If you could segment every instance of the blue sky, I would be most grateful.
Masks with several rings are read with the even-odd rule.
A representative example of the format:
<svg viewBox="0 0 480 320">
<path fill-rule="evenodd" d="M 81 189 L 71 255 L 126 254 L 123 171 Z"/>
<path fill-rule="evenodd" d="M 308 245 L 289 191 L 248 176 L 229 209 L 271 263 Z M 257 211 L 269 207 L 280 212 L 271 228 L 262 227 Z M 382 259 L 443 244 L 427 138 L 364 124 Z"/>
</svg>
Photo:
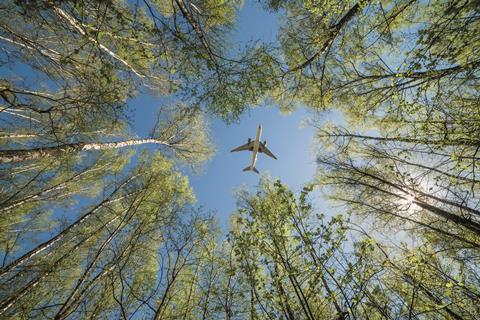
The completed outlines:
<svg viewBox="0 0 480 320">
<path fill-rule="evenodd" d="M 190 176 L 192 186 L 198 199 L 197 204 L 201 205 L 208 209 L 216 210 L 219 221 L 222 226 L 226 226 L 230 215 L 235 209 L 235 199 L 232 194 L 236 188 L 245 187 L 252 189 L 258 184 L 260 176 L 253 172 L 245 172 L 241 170 L 251 163 L 251 152 L 246 151 L 231 153 L 230 150 L 247 142 L 247 138 L 254 138 L 259 123 L 263 126 L 262 141 L 267 140 L 269 149 L 277 156 L 278 161 L 259 153 L 256 167 L 262 174 L 266 174 L 274 178 L 279 178 L 295 190 L 300 189 L 304 183 L 313 178 L 315 171 L 315 159 L 309 148 L 315 131 L 310 127 L 301 128 L 301 123 L 307 116 L 306 112 L 301 110 L 289 115 L 283 115 L 273 106 L 260 106 L 242 117 L 238 124 L 227 125 L 219 120 L 212 121 L 211 129 L 212 137 L 216 145 L 217 151 L 213 159 L 207 163 L 203 173 Z"/>
<path fill-rule="evenodd" d="M 263 126 L 262 141 L 267 140 L 269 149 L 277 156 L 278 161 L 260 153 L 256 165 L 261 175 L 265 174 L 273 178 L 279 178 L 295 191 L 299 191 L 303 185 L 314 178 L 316 166 L 314 153 L 311 148 L 315 131 L 311 126 L 303 125 L 310 116 L 304 109 L 300 109 L 293 113 L 288 115 L 281 114 L 278 108 L 274 105 L 261 105 L 244 114 L 237 124 L 227 125 L 220 120 L 213 119 L 210 127 L 212 138 L 216 144 L 217 152 L 213 159 L 205 165 L 203 173 L 195 175 L 190 175 L 190 181 L 197 198 L 197 205 L 202 205 L 207 209 L 215 211 L 221 226 L 227 228 L 230 215 L 236 210 L 236 201 L 234 197 L 234 191 L 239 188 L 244 187 L 254 190 L 261 176 L 251 172 L 244 172 L 241 170 L 251 163 L 251 152 L 246 151 L 231 153 L 230 150 L 247 142 L 248 138 L 254 138 L 259 124 Z M 236 31 L 232 40 L 239 45 L 250 41 L 261 40 L 265 42 L 270 41 L 275 41 L 278 28 L 278 22 L 276 17 L 262 9 L 257 1 L 246 0 L 238 18 Z M 312 199 L 319 209 L 326 209 L 324 201 L 316 193 Z"/>
<path fill-rule="evenodd" d="M 210 130 L 211 136 L 216 146 L 216 154 L 204 167 L 200 173 L 189 173 L 191 184 L 197 198 L 197 204 L 208 210 L 215 211 L 221 227 L 227 228 L 229 217 L 236 207 L 236 201 L 233 195 L 236 188 L 245 187 L 253 190 L 259 181 L 260 176 L 252 172 L 243 172 L 242 169 L 249 165 L 251 160 L 251 152 L 241 152 L 231 153 L 230 150 L 247 142 L 247 138 L 254 138 L 259 124 L 263 126 L 262 140 L 268 140 L 268 148 L 279 158 L 277 161 L 260 153 L 256 166 L 261 174 L 266 174 L 273 178 L 279 178 L 285 183 L 297 191 L 307 182 L 313 178 L 315 173 L 315 158 L 311 150 L 311 146 L 314 135 L 314 128 L 302 125 L 309 116 L 305 110 L 300 110 L 288 115 L 281 114 L 278 108 L 273 105 L 260 105 L 245 113 L 237 123 L 229 125 L 218 119 L 210 119 Z M 239 14 L 236 30 L 233 34 L 232 43 L 239 45 L 258 40 L 267 41 L 274 41 L 277 35 L 278 23 L 275 16 L 266 11 L 255 1 L 247 0 Z M 131 106 L 134 111 L 133 120 L 136 133 L 141 136 L 147 135 L 159 106 L 163 104 L 158 99 L 147 95 L 143 95 L 134 100 Z"/>
</svg>

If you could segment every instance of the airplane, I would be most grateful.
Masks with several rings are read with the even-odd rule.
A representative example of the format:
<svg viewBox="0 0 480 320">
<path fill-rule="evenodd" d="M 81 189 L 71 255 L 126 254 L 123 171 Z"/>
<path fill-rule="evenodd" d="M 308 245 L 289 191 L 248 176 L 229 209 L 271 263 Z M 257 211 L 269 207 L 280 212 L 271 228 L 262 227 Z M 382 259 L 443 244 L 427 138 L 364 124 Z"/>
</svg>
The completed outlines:
<svg viewBox="0 0 480 320">
<path fill-rule="evenodd" d="M 273 153 L 267 148 L 267 143 L 266 139 L 263 143 L 259 140 L 261 139 L 262 127 L 260 124 L 257 130 L 255 141 L 249 138 L 246 144 L 245 144 L 230 151 L 232 152 L 245 151 L 253 151 L 251 165 L 243 169 L 243 171 L 252 171 L 259 174 L 259 172 L 255 167 L 258 152 L 263 153 L 275 159 L 277 159 Z"/>
</svg>

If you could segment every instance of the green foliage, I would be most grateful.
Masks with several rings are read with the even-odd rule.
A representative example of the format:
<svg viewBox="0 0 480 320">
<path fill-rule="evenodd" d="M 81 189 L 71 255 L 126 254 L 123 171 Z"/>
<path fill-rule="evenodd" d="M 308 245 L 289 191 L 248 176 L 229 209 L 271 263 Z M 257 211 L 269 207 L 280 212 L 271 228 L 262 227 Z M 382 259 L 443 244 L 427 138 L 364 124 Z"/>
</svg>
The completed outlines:
<svg viewBox="0 0 480 320">
<path fill-rule="evenodd" d="M 150 0 L 138 2 L 122 1 L 13 1 L 2 4 L 0 27 L 3 50 L 0 67 L 18 72 L 0 81 L 0 248 L 3 262 L 0 271 L 0 316 L 10 318 L 36 318 L 273 319 L 475 319 L 479 313 L 478 251 L 480 230 L 478 159 L 480 122 L 478 88 L 479 7 L 477 1 L 345 1 L 315 0 L 263 1 L 264 7 L 281 15 L 278 44 L 255 43 L 234 53 L 228 39 L 242 1 L 204 0 Z M 196 201 L 187 179 L 178 169 L 179 162 L 195 168 L 213 155 L 204 110 L 229 122 L 238 120 L 241 114 L 267 100 L 287 112 L 302 105 L 316 111 L 336 110 L 343 114 L 343 126 L 332 123 L 318 125 L 319 165 L 317 180 L 296 194 L 281 182 L 262 178 L 256 192 L 240 191 L 229 235 L 223 240 L 212 216 L 190 206 Z M 160 108 L 151 136 L 141 139 L 131 133 L 126 108 L 130 99 L 146 92 L 169 102 Z M 309 197 L 317 186 L 332 200 L 341 204 L 347 214 L 326 217 L 317 211 Z M 159 151 L 137 153 L 121 148 L 146 143 L 157 143 Z M 26 79 L 24 68 L 35 77 Z"/>
<path fill-rule="evenodd" d="M 210 159 L 214 152 L 214 147 L 211 142 L 208 130 L 208 122 L 203 114 L 197 109 L 180 104 L 162 107 L 158 114 L 156 123 L 152 131 L 151 136 L 165 143 L 165 144 L 174 156 L 174 158 L 192 166 L 198 165 Z"/>
<path fill-rule="evenodd" d="M 242 275 L 250 286 L 252 303 L 250 312 L 260 317 L 285 318 L 296 316 L 307 319 L 338 319 L 338 317 L 364 319 L 405 318 L 420 314 L 426 319 L 435 319 L 439 316 L 450 318 L 474 319 L 479 307 L 473 302 L 478 296 L 477 271 L 464 263 L 473 256 L 467 249 L 460 252 L 446 248 L 440 251 L 428 243 L 417 246 L 402 244 L 396 248 L 382 244 L 351 223 L 341 215 L 332 217 L 329 221 L 317 213 L 308 199 L 313 186 L 306 186 L 297 197 L 280 181 L 272 182 L 263 178 L 256 193 L 241 192 L 239 196 L 239 209 L 235 218 L 231 238 Z"/>
<path fill-rule="evenodd" d="M 51 317 L 55 314 L 63 318 L 74 312 L 94 312 L 88 310 L 76 311 L 82 301 L 94 306 L 102 290 L 109 290 L 110 286 L 116 287 L 124 282 L 131 283 L 132 294 L 143 294 L 154 288 L 152 280 L 156 278 L 160 265 L 154 255 L 149 257 L 171 236 L 168 228 L 177 225 L 183 207 L 194 200 L 186 178 L 176 171 L 169 160 L 157 153 L 153 156 L 144 155 L 121 183 L 112 181 L 113 185 L 106 184 L 103 191 L 106 197 L 96 204 L 77 213 L 79 219 L 69 219 L 69 226 L 55 236 L 56 241 L 46 246 L 42 243 L 37 246 L 42 251 L 31 251 L 29 257 L 6 272 L 2 268 L 2 313 L 7 315 L 22 314 L 35 314 L 34 309 L 56 300 L 56 305 L 45 310 Z M 115 310 L 115 300 L 111 300 L 111 307 Z M 110 301 L 104 297 L 102 303 Z M 120 268 L 121 272 L 117 274 L 116 268 Z M 36 264 L 42 268 L 33 268 Z M 115 299 L 110 294 L 108 299 Z M 93 270 L 104 270 L 99 273 Z M 94 285 L 94 291 L 89 290 Z"/>
<path fill-rule="evenodd" d="M 235 252 L 242 271 L 251 287 L 255 313 L 276 318 L 297 315 L 309 319 L 333 318 L 336 313 L 338 317 L 346 311 L 342 297 L 337 294 L 338 287 L 347 281 L 348 270 L 344 275 L 335 261 L 335 256 L 339 254 L 346 239 L 345 224 L 342 216 L 333 217 L 330 221 L 324 221 L 321 214 L 316 214 L 308 198 L 311 187 L 306 186 L 298 198 L 283 184 L 279 181 L 272 182 L 263 178 L 256 194 L 242 192 L 239 196 L 239 209 L 235 219 L 233 230 L 231 234 Z"/>
<path fill-rule="evenodd" d="M 458 292 L 450 291 L 454 286 L 448 279 L 469 269 L 469 280 L 477 277 L 472 258 L 478 254 L 480 224 L 478 206 L 478 115 L 478 60 L 473 52 L 478 45 L 478 6 L 472 1 L 435 1 L 429 4 L 415 1 L 365 2 L 329 45 L 325 40 L 330 32 L 354 7 L 353 3 L 332 11 L 319 6 L 311 8 L 304 2 L 288 1 L 284 7 L 287 16 L 283 23 L 282 55 L 286 64 L 281 99 L 283 104 L 303 104 L 315 110 L 338 110 L 343 114 L 342 124 L 318 124 L 318 164 L 317 183 L 334 203 L 343 205 L 371 235 L 386 238 L 394 243 L 407 239 L 408 243 L 421 243 L 417 246 L 405 245 L 401 254 L 385 247 L 380 252 L 376 251 L 382 241 L 356 244 L 358 258 L 379 255 L 376 261 L 364 260 L 372 269 L 377 265 L 388 268 L 373 291 L 375 304 L 384 319 L 391 309 L 406 318 L 417 317 L 434 318 L 440 315 L 447 318 L 472 319 L 478 310 L 464 306 L 464 302 L 476 296 L 479 284 L 476 280 Z M 391 265 L 381 255 L 395 256 Z M 327 9 L 330 4 L 322 2 Z"/>
</svg>

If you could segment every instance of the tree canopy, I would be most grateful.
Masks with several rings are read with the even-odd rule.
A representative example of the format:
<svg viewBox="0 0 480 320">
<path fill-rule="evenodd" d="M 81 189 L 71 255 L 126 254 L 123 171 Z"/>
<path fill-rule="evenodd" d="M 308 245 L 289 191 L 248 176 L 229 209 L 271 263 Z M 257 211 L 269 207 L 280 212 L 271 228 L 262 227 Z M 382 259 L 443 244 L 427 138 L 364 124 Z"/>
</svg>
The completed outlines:
<svg viewBox="0 0 480 320">
<path fill-rule="evenodd" d="M 480 103 L 479 88 L 480 6 L 478 1 L 351 0 L 266 0 L 259 3 L 276 18 L 279 26 L 276 40 L 237 44 L 234 35 L 243 2 L 218 0 L 3 1 L 0 10 L 0 318 L 10 319 L 338 319 L 476 319 L 480 313 L 480 195 Z M 217 118 L 230 123 L 266 101 L 287 112 L 303 107 L 313 114 L 318 171 L 298 192 L 284 181 L 261 176 L 256 188 L 241 188 L 235 195 L 238 204 L 227 230 L 219 226 L 215 214 L 197 206 L 187 175 L 213 157 L 215 148 L 209 133 L 209 120 Z M 143 96 L 153 96 L 159 104 L 148 135 L 138 135 L 131 121 L 132 102 Z M 321 196 L 330 207 L 313 200 Z"/>
</svg>

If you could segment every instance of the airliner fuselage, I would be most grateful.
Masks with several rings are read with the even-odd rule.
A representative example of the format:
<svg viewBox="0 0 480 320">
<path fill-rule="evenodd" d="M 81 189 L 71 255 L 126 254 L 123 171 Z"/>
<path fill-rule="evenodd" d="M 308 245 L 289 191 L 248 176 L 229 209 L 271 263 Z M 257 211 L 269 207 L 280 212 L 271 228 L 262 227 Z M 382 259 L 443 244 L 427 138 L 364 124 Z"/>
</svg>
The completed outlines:
<svg viewBox="0 0 480 320">
<path fill-rule="evenodd" d="M 258 152 L 260 144 L 261 135 L 262 133 L 262 128 L 260 124 L 259 127 L 258 127 L 255 140 L 253 142 L 252 158 L 251 165 L 252 168 L 255 168 L 255 164 L 256 164 Z"/>
</svg>

